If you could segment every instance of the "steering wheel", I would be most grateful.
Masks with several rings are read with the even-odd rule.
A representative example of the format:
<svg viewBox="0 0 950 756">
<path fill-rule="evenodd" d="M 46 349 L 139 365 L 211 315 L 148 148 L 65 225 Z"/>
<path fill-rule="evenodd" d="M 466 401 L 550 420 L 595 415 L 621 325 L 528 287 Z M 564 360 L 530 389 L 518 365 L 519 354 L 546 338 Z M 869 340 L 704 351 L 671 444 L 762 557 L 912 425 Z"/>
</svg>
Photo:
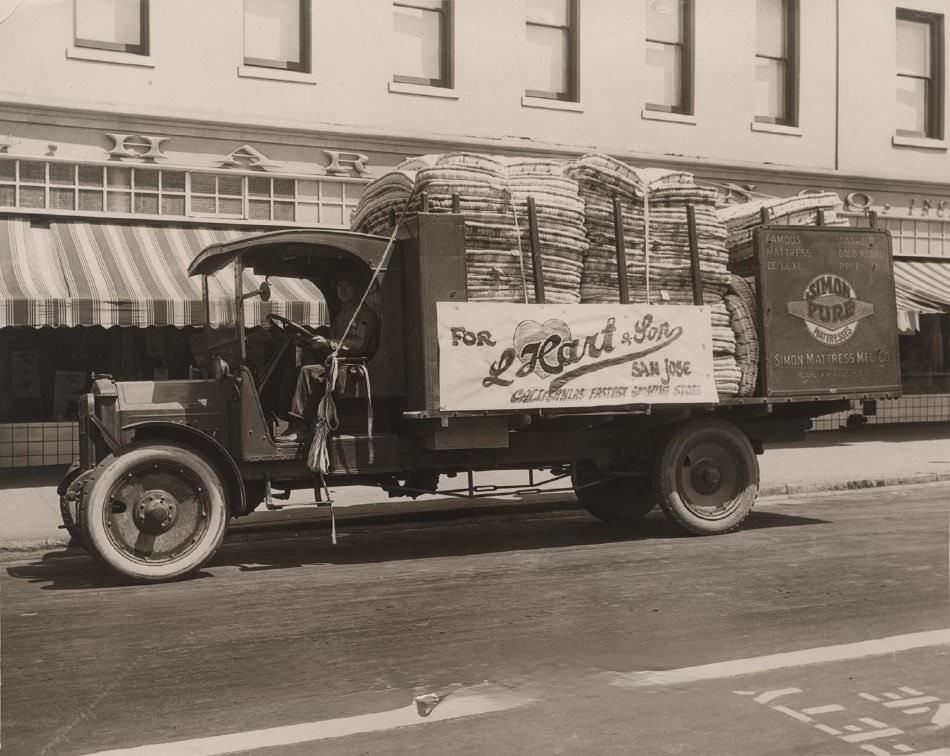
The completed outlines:
<svg viewBox="0 0 950 756">
<path fill-rule="evenodd" d="M 303 348 L 312 348 L 320 346 L 320 342 L 326 340 L 321 337 L 312 333 L 303 326 L 280 315 L 272 313 L 266 314 L 266 320 L 278 330 L 284 337 L 297 346 Z"/>
</svg>

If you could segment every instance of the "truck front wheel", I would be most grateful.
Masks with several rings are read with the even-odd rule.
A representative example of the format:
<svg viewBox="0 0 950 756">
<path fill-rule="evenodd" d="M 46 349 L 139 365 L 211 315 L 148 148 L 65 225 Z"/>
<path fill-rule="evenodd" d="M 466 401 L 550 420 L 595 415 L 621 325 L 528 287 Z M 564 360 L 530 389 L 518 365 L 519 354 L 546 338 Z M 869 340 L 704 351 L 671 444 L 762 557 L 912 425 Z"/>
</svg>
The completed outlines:
<svg viewBox="0 0 950 756">
<path fill-rule="evenodd" d="M 188 446 L 171 441 L 137 443 L 104 460 L 83 492 L 81 525 L 86 549 L 99 561 L 109 568 L 132 579 L 151 582 L 171 580 L 194 572 L 213 556 L 222 541 L 228 518 L 228 510 L 220 475 L 207 460 Z"/>
<path fill-rule="evenodd" d="M 710 535 L 726 533 L 738 528 L 751 511 L 758 491 L 759 477 L 758 463 L 752 446 L 745 434 L 734 424 L 715 418 L 703 418 L 688 422 L 676 429 L 666 441 L 656 461 L 654 478 L 661 508 L 672 521 L 691 534 Z"/>
<path fill-rule="evenodd" d="M 650 480 L 645 477 L 619 476 L 610 476 L 598 470 L 593 463 L 582 461 L 574 464 L 572 471 L 572 481 L 577 499 L 581 506 L 598 519 L 613 525 L 632 525 L 639 521 L 655 507 L 656 501 L 650 489 Z"/>
</svg>

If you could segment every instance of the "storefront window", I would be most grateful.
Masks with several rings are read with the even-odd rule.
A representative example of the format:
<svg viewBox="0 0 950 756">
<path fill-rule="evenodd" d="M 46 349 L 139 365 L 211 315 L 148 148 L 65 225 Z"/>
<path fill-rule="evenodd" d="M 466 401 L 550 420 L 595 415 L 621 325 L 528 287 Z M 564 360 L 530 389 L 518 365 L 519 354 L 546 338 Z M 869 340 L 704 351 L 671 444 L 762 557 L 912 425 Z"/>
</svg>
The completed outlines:
<svg viewBox="0 0 950 756">
<path fill-rule="evenodd" d="M 919 330 L 916 334 L 900 336 L 901 367 L 903 390 L 905 394 L 923 394 L 950 393 L 950 314 L 926 314 L 919 317 Z"/>
</svg>

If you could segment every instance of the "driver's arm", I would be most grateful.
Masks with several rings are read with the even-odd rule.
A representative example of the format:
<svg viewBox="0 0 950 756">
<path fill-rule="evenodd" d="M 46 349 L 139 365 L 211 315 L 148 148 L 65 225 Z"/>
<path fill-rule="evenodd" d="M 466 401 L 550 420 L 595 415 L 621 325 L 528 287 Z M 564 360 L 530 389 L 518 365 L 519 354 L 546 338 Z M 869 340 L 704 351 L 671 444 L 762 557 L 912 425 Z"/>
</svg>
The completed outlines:
<svg viewBox="0 0 950 756">
<path fill-rule="evenodd" d="M 338 341 L 332 341 L 334 348 L 338 348 L 339 353 L 345 356 L 370 356 L 375 349 L 379 328 L 378 318 L 370 308 L 364 307 L 357 315 L 347 333 L 345 342 L 340 345 Z"/>
</svg>

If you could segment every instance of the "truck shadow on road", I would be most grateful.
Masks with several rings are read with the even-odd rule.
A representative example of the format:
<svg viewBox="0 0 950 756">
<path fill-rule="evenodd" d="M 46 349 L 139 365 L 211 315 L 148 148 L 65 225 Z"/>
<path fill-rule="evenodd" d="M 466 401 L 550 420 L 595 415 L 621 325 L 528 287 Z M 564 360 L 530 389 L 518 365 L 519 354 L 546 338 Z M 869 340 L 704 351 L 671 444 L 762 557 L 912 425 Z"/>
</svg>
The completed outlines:
<svg viewBox="0 0 950 756">
<path fill-rule="evenodd" d="M 651 544 L 678 540 L 684 558 L 724 547 L 733 539 L 750 538 L 766 540 L 770 529 L 832 524 L 827 520 L 789 515 L 771 511 L 756 511 L 746 520 L 741 531 L 711 538 L 693 538 L 686 536 L 656 511 L 634 528 L 619 529 L 605 524 L 581 512 L 569 511 L 528 516 L 475 518 L 421 522 L 409 520 L 373 525 L 338 522 L 338 545 L 332 545 L 327 522 L 310 523 L 310 527 L 286 533 L 272 532 L 255 539 L 228 540 L 210 563 L 191 580 L 222 579 L 232 568 L 244 573 L 284 570 L 322 564 L 344 566 L 449 557 L 500 554 L 547 549 L 566 549 L 641 542 L 647 549 Z M 83 551 L 73 550 L 47 553 L 32 563 L 7 568 L 7 576 L 40 585 L 42 590 L 63 590 L 144 589 L 102 570 Z"/>
</svg>

